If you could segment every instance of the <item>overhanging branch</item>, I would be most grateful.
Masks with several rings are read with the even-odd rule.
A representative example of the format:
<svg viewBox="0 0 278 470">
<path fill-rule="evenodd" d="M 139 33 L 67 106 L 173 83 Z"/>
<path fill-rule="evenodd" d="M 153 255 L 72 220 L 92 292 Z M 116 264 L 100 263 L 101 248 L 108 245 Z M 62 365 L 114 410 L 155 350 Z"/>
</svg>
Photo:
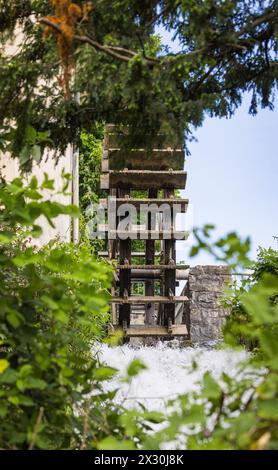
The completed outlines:
<svg viewBox="0 0 278 470">
<path fill-rule="evenodd" d="M 172 54 L 162 57 L 156 58 L 143 55 L 143 60 L 150 66 L 161 64 L 169 59 L 190 60 L 208 53 L 221 49 L 221 52 L 215 55 L 214 59 L 218 60 L 222 56 L 224 51 L 229 52 L 241 51 L 245 50 L 256 41 L 261 41 L 266 39 L 262 32 L 255 37 L 240 39 L 243 35 L 251 32 L 264 23 L 270 23 L 278 17 L 277 9 L 269 11 L 255 18 L 248 24 L 235 33 L 235 39 L 238 39 L 233 43 L 221 43 L 219 38 L 217 42 L 211 42 L 200 48 L 185 53 L 181 52 L 177 54 Z M 114 58 L 128 63 L 133 58 L 137 55 L 137 52 L 123 47 L 111 45 L 104 45 L 87 35 L 74 34 L 73 40 L 89 45 L 95 49 L 108 55 Z M 41 18 L 39 22 L 51 28 L 58 34 L 64 34 L 62 28 L 56 23 L 47 18 Z"/>
<path fill-rule="evenodd" d="M 73 36 L 73 40 L 83 43 L 88 44 L 94 48 L 111 56 L 122 61 L 128 62 L 138 54 L 134 51 L 129 50 L 122 47 L 109 45 L 105 45 L 101 44 L 97 41 L 90 37 L 86 35 L 81 35 L 75 34 Z M 63 34 L 63 32 L 59 25 L 53 22 L 47 18 L 43 18 L 39 20 L 41 24 L 43 24 L 51 28 L 59 34 Z M 154 65 L 160 62 L 158 59 L 147 56 L 144 56 L 144 60 L 150 65 Z"/>
</svg>

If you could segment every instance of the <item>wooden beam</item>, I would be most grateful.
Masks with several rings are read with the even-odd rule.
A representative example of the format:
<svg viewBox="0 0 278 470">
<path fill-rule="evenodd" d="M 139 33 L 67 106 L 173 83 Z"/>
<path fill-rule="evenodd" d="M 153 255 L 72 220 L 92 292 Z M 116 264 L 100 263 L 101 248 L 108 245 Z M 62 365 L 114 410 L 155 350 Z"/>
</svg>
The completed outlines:
<svg viewBox="0 0 278 470">
<path fill-rule="evenodd" d="M 170 297 L 162 296 L 135 296 L 121 297 L 113 296 L 115 297 L 111 297 L 110 303 L 111 302 L 118 304 L 137 304 L 142 305 L 144 304 L 153 302 L 154 303 L 171 304 L 188 302 L 189 301 L 188 297 L 184 296 L 175 296 L 171 298 Z"/>
<path fill-rule="evenodd" d="M 130 295 L 131 293 L 131 283 L 130 270 L 120 270 L 119 275 L 119 281 L 120 287 L 119 291 L 121 296 Z M 131 239 L 125 239 L 127 240 L 119 239 L 119 258 L 121 264 L 130 263 L 131 259 Z M 130 309 L 130 305 L 126 303 L 121 303 L 119 310 L 119 323 L 121 326 L 125 325 L 129 326 L 130 322 L 130 315 L 131 311 Z M 130 189 L 118 189 L 119 194 L 118 195 L 123 197 L 129 195 Z M 121 217 L 118 218 L 121 219 Z"/>
<path fill-rule="evenodd" d="M 140 257 L 145 258 L 145 252 L 131 252 L 131 257 Z M 109 252 L 107 251 L 102 251 L 98 252 L 98 255 L 103 258 L 108 257 L 109 257 Z M 161 253 L 160 252 L 156 252 L 155 255 L 155 257 L 160 257 Z"/>
<path fill-rule="evenodd" d="M 126 239 L 124 238 L 135 240 L 139 239 L 144 240 L 149 240 L 147 239 L 156 240 L 187 240 L 191 232 L 185 231 L 171 231 L 161 230 L 163 231 L 155 230 L 140 230 L 140 228 L 137 230 L 122 231 L 120 230 L 109 230 L 108 232 L 108 228 L 103 225 L 99 227 L 100 231 L 108 233 L 108 239 L 113 239 L 117 238 L 122 239 Z"/>
<path fill-rule="evenodd" d="M 132 264 L 130 265 L 126 264 L 120 265 L 117 265 L 117 269 L 126 269 L 143 270 L 141 269 L 148 270 L 178 270 L 176 269 L 184 270 L 189 268 L 189 265 L 177 264 L 167 264 L 163 265 L 157 264 L 149 265 L 143 264 L 145 265 L 136 265 Z"/>
<path fill-rule="evenodd" d="M 135 280 L 137 281 L 139 280 L 143 281 L 150 278 L 151 279 L 163 280 L 163 270 L 157 269 L 152 270 L 144 269 L 133 269 L 135 270 L 131 270 L 131 280 Z M 187 280 L 189 276 L 189 269 L 183 269 L 181 270 L 176 270 L 176 279 L 179 280 Z M 176 281 L 176 285 L 177 287 L 177 283 Z"/>
<path fill-rule="evenodd" d="M 109 170 L 122 170 L 125 168 L 132 170 L 139 170 L 143 168 L 146 170 L 183 170 L 185 158 L 184 150 L 168 148 L 164 149 L 152 149 L 150 152 L 145 149 L 127 149 L 123 148 L 111 148 L 106 150 L 104 154 L 109 160 Z"/>
<path fill-rule="evenodd" d="M 164 198 L 160 199 L 154 198 L 134 198 L 115 198 L 114 202 L 111 198 L 111 202 L 116 203 L 117 209 L 120 205 L 128 203 L 136 207 L 140 207 L 143 203 L 145 205 L 156 204 L 159 209 L 162 205 L 167 204 L 173 207 L 173 205 L 179 205 L 181 210 L 180 211 L 181 213 L 185 213 L 188 207 L 189 199 Z M 106 209 L 108 208 L 108 198 L 99 199 L 99 203 Z"/>
<path fill-rule="evenodd" d="M 178 147 L 183 147 L 184 143 L 184 137 L 182 133 L 177 132 L 174 137 L 164 133 L 158 131 L 155 135 L 148 132 L 142 132 L 141 127 L 136 129 L 132 129 L 132 142 L 137 148 L 139 143 L 141 146 L 146 147 L 146 142 L 148 142 L 151 137 L 152 143 L 152 147 L 158 146 L 160 148 L 165 148 L 173 146 Z M 106 149 L 109 145 L 122 147 L 125 143 L 129 144 L 131 141 L 131 131 L 129 126 L 111 124 L 105 125 L 104 145 Z"/>
<path fill-rule="evenodd" d="M 140 281 L 144 282 L 150 280 L 162 280 L 162 273 L 164 272 L 158 269 L 151 270 L 147 269 L 134 269 L 136 270 L 131 270 L 131 280 L 136 282 Z M 154 295 L 154 292 L 149 293 L 146 289 L 145 294 L 148 295 Z"/>
<path fill-rule="evenodd" d="M 107 173 L 109 170 L 109 161 L 110 160 L 106 159 L 103 158 L 101 162 L 101 170 L 103 173 Z"/>
<path fill-rule="evenodd" d="M 176 279 L 176 270 L 165 270 L 164 275 L 164 295 L 168 297 L 170 294 L 175 295 Z M 165 263 L 166 265 L 171 264 L 170 261 L 175 265 L 176 258 L 175 243 L 174 239 L 169 240 L 169 239 L 164 238 L 163 243 L 163 247 Z M 173 325 L 175 322 L 175 305 L 172 304 L 168 305 L 164 305 L 163 325 L 166 326 L 171 322 Z M 164 190 L 163 195 L 166 198 L 174 197 L 174 190 L 168 187 L 168 188 Z M 174 220 L 173 209 L 171 209 L 171 221 L 172 225 L 171 229 L 174 230 L 174 226 L 175 222 Z"/>
<path fill-rule="evenodd" d="M 110 149 L 115 149 L 136 150 L 141 149 L 147 151 L 154 149 L 165 150 L 179 150 L 183 151 L 183 139 L 171 139 L 166 135 L 161 133 L 155 135 L 157 136 L 152 136 L 152 145 L 150 149 L 146 143 L 149 136 L 147 134 L 143 134 L 137 133 L 131 137 L 129 133 L 120 132 L 110 132 L 105 134 L 105 137 L 103 143 L 103 147 L 105 150 Z"/>
<path fill-rule="evenodd" d="M 109 173 L 101 175 L 101 189 L 118 188 L 148 189 L 159 189 L 167 187 L 175 189 L 185 189 L 187 174 L 185 171 L 160 171 L 138 170 L 124 170 L 122 171 L 109 171 Z"/>
<path fill-rule="evenodd" d="M 146 250 L 146 257 L 145 259 L 146 265 L 153 265 L 155 262 L 155 240 L 146 240 L 145 244 Z M 155 305 L 153 303 L 145 304 L 146 313 L 145 314 L 145 325 L 151 325 L 155 324 L 155 320 L 154 309 Z M 153 279 L 145 279 L 145 296 L 154 296 L 155 292 L 154 290 L 155 286 Z M 150 199 L 155 200 L 157 199 L 158 191 L 151 189 L 147 192 Z M 151 213 L 148 213 L 147 219 L 147 227 L 150 231 L 152 227 L 152 217 Z"/>
<path fill-rule="evenodd" d="M 123 330 L 125 335 L 129 337 L 141 337 L 160 336 L 164 337 L 183 336 L 188 337 L 188 331 L 186 325 L 172 325 L 171 329 L 164 326 L 160 326 L 156 325 L 155 326 L 137 325 L 132 325 L 128 328 Z M 111 331 L 121 329 L 116 324 Z"/>
<path fill-rule="evenodd" d="M 100 189 L 107 190 L 109 190 L 109 174 L 107 173 L 100 175 Z"/>
</svg>

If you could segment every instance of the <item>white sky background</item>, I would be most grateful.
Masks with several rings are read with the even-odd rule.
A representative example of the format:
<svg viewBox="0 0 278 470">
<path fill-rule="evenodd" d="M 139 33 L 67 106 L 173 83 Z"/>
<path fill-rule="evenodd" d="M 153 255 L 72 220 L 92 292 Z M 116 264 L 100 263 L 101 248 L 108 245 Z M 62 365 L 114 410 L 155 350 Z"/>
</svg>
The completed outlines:
<svg viewBox="0 0 278 470">
<path fill-rule="evenodd" d="M 221 236 L 230 231 L 236 230 L 241 236 L 251 236 L 252 242 L 252 257 L 256 256 L 256 250 L 259 245 L 266 247 L 271 246 L 278 248 L 277 242 L 273 241 L 273 236 L 278 234 L 278 99 L 275 111 L 261 110 L 256 117 L 248 116 L 248 96 L 242 106 L 230 120 L 225 119 L 207 118 L 202 128 L 198 129 L 196 136 L 199 142 L 190 144 L 191 155 L 187 159 L 185 167 L 188 173 L 187 188 L 182 194 L 190 199 L 190 209 L 187 214 L 189 223 L 195 226 L 201 226 L 207 223 L 213 223 L 216 227 L 216 235 Z M 202 264 L 215 262 L 207 255 L 202 253 L 191 260 L 190 264 Z M 182 253 L 178 253 L 182 260 Z"/>
<path fill-rule="evenodd" d="M 194 134 L 198 142 L 188 144 L 192 155 L 187 157 L 185 167 L 188 173 L 186 190 L 181 193 L 190 200 L 188 212 L 186 216 L 186 227 L 201 226 L 207 223 L 211 223 L 216 226 L 215 236 L 220 237 L 230 231 L 237 231 L 240 236 L 251 236 L 252 246 L 251 256 L 255 259 L 257 246 L 278 248 L 278 243 L 273 240 L 273 236 L 278 234 L 278 100 L 277 98 L 275 111 L 265 110 L 259 110 L 257 116 L 253 117 L 247 113 L 251 97 L 246 95 L 242 105 L 231 119 L 206 118 L 204 124 Z M 216 264 L 215 260 L 203 252 L 188 261 L 188 252 L 193 240 L 192 235 L 187 242 L 177 242 L 177 261 L 183 260 L 192 265 L 201 264 Z M 173 51 L 177 50 L 177 45 L 171 41 L 171 34 L 159 29 L 164 43 L 170 44 Z"/>
</svg>

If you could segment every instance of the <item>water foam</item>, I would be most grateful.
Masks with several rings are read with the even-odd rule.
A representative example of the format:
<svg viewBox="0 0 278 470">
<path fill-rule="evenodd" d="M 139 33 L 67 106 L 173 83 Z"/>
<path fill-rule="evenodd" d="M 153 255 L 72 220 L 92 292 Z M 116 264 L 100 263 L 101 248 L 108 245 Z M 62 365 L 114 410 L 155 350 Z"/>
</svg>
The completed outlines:
<svg viewBox="0 0 278 470">
<path fill-rule="evenodd" d="M 172 348 L 164 344 L 160 344 L 155 347 L 142 347 L 138 349 L 125 345 L 112 348 L 106 345 L 101 345 L 99 353 L 100 360 L 107 365 L 116 368 L 119 372 L 112 381 L 105 384 L 106 390 L 119 389 L 115 399 L 116 403 L 122 403 L 125 407 L 132 408 L 139 402 L 144 404 L 150 410 L 157 410 L 166 411 L 166 401 L 180 394 L 192 391 L 198 387 L 198 383 L 206 371 L 210 371 L 215 378 L 219 377 L 223 371 L 234 377 L 238 372 L 238 364 L 247 357 L 246 353 L 227 350 L 196 348 Z M 148 367 L 132 380 L 131 384 L 124 383 L 120 380 L 126 376 L 126 371 L 129 364 L 134 359 L 139 359 Z M 198 368 L 192 372 L 192 361 L 197 362 Z"/>
</svg>

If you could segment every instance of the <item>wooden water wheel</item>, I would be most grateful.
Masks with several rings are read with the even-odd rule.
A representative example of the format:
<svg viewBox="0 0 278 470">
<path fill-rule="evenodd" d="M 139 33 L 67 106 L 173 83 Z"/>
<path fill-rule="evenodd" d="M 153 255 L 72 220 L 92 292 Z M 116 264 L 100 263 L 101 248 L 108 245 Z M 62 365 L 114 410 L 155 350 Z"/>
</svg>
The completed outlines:
<svg viewBox="0 0 278 470">
<path fill-rule="evenodd" d="M 106 190 L 109 197 L 101 202 L 108 211 L 108 222 L 104 229 L 107 241 L 107 251 L 99 254 L 116 261 L 117 268 L 115 282 L 112 289 L 111 308 L 112 322 L 115 328 L 122 328 L 126 337 L 155 336 L 166 338 L 177 336 L 189 337 L 185 324 L 176 324 L 176 305 L 189 301 L 187 297 L 175 295 L 177 283 L 177 272 L 182 273 L 188 266 L 176 265 L 176 240 L 186 239 L 189 233 L 175 230 L 175 219 L 177 208 L 179 212 L 187 212 L 188 200 L 175 197 L 175 190 L 185 188 L 187 175 L 184 169 L 184 150 L 180 148 L 171 148 L 164 142 L 162 146 L 158 140 L 157 147 L 150 150 L 143 148 L 127 148 L 125 142 L 128 137 L 128 128 L 121 129 L 113 125 L 107 125 L 105 132 L 102 161 L 101 189 Z M 130 206 L 137 212 L 144 207 L 145 220 L 143 225 L 138 223 L 138 217 L 122 228 L 127 211 Z M 144 285 L 144 291 L 142 295 L 132 293 L 133 284 L 139 281 Z M 136 240 L 142 240 L 143 249 L 139 251 L 133 248 Z M 166 208 L 169 220 L 166 229 L 164 222 Z M 140 190 L 140 197 L 134 192 Z M 138 324 L 139 317 L 144 320 Z"/>
</svg>

